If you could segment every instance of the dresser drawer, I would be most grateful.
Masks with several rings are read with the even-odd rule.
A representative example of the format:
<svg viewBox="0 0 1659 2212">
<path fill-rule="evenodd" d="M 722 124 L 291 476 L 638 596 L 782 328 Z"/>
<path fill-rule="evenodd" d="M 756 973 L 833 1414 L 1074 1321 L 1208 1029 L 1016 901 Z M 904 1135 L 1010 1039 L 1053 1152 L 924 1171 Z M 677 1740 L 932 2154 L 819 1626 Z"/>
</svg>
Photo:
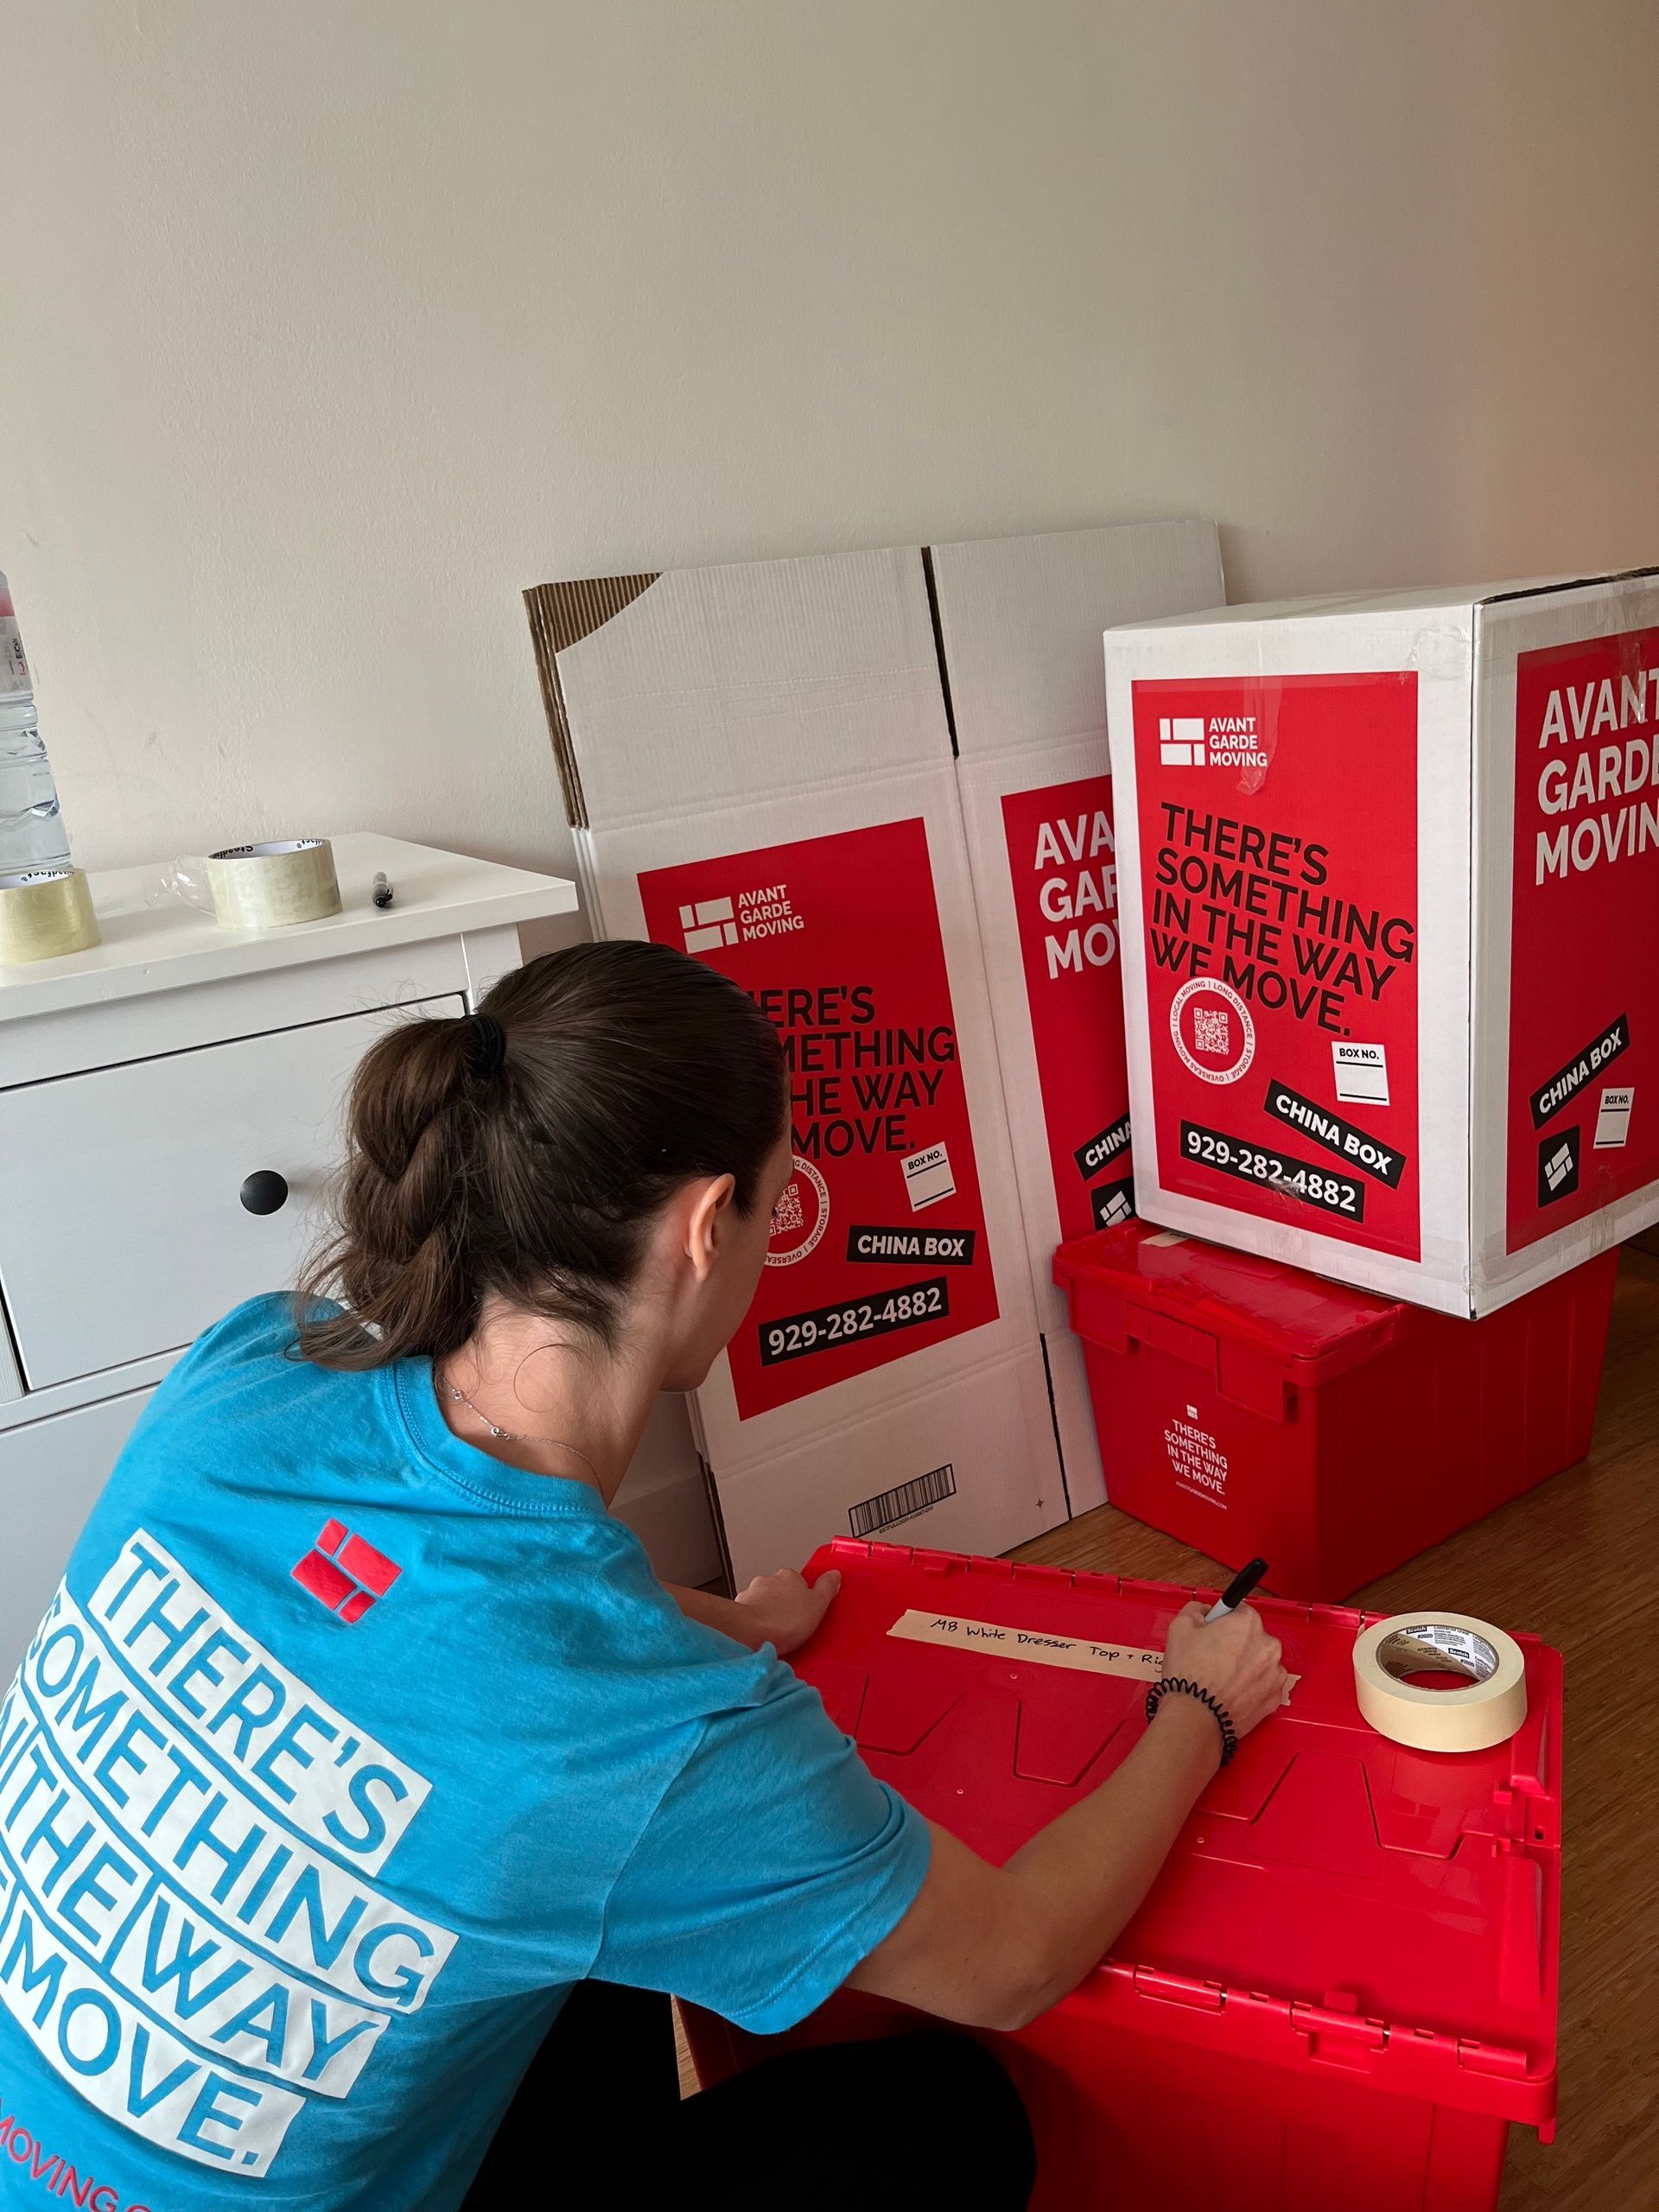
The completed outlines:
<svg viewBox="0 0 1659 2212">
<path fill-rule="evenodd" d="M 0 1433 L 0 1524 L 7 1532 L 0 1550 L 0 1689 L 10 1681 L 62 1576 L 73 1547 L 131 1430 L 153 1393 L 146 1388 Z"/>
<path fill-rule="evenodd" d="M 461 1014 L 465 1004 L 458 995 L 307 1026 L 0 1091 L 0 1283 L 28 1387 L 38 1389 L 182 1345 L 245 1297 L 290 1286 L 319 1230 L 319 1203 L 339 1153 L 340 1107 L 347 1082 L 366 1048 L 389 1024 L 414 1014 Z"/>
</svg>

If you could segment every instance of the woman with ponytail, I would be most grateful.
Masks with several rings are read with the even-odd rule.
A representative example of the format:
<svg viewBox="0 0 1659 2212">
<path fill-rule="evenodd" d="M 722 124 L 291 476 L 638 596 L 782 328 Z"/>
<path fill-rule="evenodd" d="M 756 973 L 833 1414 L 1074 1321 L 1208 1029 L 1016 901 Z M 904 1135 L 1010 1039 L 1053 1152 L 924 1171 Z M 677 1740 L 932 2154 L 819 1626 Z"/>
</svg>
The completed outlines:
<svg viewBox="0 0 1659 2212">
<path fill-rule="evenodd" d="M 1173 1695 L 1108 1783 L 995 1870 L 878 1783 L 781 1657 L 810 1637 L 839 1585 L 780 1571 L 729 1600 L 664 1587 L 610 1505 L 659 1394 L 697 1387 L 749 1307 L 792 1163 L 782 1051 L 753 1003 L 711 969 L 656 945 L 605 943 L 532 961 L 465 1019 L 408 1020 L 375 1045 L 355 1077 L 334 1236 L 301 1290 L 254 1300 L 207 1332 L 161 1388 L 106 1487 L 0 1715 L 0 2080 L 13 2131 L 129 2212 L 435 2212 L 661 2203 L 703 2185 L 729 2207 L 899 2206 L 925 2190 L 995 2212 L 1027 2202 L 1034 2164 L 1022 2109 L 982 2046 L 936 2027 L 881 2043 L 797 2051 L 681 2102 L 668 1997 L 683 1996 L 762 2035 L 793 2026 L 844 1983 L 978 2029 L 1017 2026 L 1080 1980 L 1137 1904 L 1223 1749 L 1215 1707 L 1240 1734 L 1277 1704 L 1284 1675 L 1256 1614 L 1173 1624 L 1170 1669 L 1205 1695 Z"/>
</svg>

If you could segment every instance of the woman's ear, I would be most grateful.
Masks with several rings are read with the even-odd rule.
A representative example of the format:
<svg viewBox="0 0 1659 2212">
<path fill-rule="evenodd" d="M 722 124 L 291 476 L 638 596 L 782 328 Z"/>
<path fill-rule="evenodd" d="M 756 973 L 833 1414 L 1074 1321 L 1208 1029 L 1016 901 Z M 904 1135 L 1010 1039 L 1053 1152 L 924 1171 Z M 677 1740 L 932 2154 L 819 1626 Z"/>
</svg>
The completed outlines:
<svg viewBox="0 0 1659 2212">
<path fill-rule="evenodd" d="M 684 1249 L 699 1281 L 706 1281 L 716 1264 L 734 1217 L 734 1179 L 729 1173 L 693 1183 L 683 1192 Z"/>
</svg>

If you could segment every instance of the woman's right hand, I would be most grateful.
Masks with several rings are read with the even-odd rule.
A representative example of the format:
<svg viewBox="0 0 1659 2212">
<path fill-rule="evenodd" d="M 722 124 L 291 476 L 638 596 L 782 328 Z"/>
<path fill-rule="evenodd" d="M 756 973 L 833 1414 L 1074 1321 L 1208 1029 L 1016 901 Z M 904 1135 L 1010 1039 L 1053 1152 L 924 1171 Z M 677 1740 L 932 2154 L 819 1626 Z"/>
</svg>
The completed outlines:
<svg viewBox="0 0 1659 2212">
<path fill-rule="evenodd" d="M 851 1986 L 966 2024 L 1006 2031 L 1021 2028 L 1071 1989 L 1109 1952 L 1145 1897 L 1195 1802 L 1217 1770 L 1222 1746 L 1208 1710 L 1188 1696 L 1163 1699 L 1158 1717 L 1103 1783 L 1033 1836 L 999 1869 L 992 1868 L 943 1828 L 932 1827 L 930 1871 L 911 1910 L 853 1975 Z M 1214 1624 L 1205 1624 L 1203 1607 L 1189 1604 L 1170 1624 L 1166 1648 L 1167 1672 L 1194 1682 L 1224 1706 L 1239 1737 L 1266 1719 L 1282 1700 L 1287 1678 L 1280 1645 L 1249 1605 Z"/>
<path fill-rule="evenodd" d="M 1241 1738 L 1281 1705 L 1287 1680 L 1280 1642 L 1267 1632 L 1260 1615 L 1247 1603 L 1217 1622 L 1205 1622 L 1205 1608 L 1195 1603 L 1185 1605 L 1171 1624 L 1165 1654 L 1166 1676 L 1188 1678 L 1207 1691 L 1225 1708 L 1236 1735 Z"/>
</svg>

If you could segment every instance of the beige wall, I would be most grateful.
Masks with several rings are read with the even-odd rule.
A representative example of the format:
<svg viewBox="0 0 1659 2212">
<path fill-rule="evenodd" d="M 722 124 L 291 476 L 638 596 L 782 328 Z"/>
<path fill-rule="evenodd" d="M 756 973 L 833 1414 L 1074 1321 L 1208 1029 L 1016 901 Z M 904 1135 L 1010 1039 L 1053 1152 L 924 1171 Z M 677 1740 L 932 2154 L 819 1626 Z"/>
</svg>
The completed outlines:
<svg viewBox="0 0 1659 2212">
<path fill-rule="evenodd" d="M 0 563 L 13 575 L 73 832 L 93 866 L 262 832 L 363 824 L 552 865 L 567 853 L 518 591 L 556 575 L 1199 511 L 1224 523 L 1234 596 L 1612 563 L 1659 556 L 1659 164 L 1653 124 L 1659 16 L 1650 0 L 5 0 L 4 256 L 0 307 Z"/>
</svg>

